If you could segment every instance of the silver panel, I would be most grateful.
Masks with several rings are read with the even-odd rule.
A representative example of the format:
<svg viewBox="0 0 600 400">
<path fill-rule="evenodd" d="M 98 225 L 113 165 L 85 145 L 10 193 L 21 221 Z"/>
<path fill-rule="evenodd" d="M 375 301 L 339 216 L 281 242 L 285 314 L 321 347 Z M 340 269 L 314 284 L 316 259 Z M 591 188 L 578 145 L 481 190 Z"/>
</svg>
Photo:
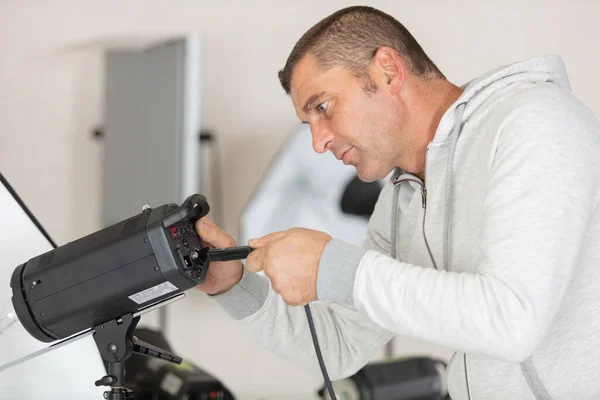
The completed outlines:
<svg viewBox="0 0 600 400">
<path fill-rule="evenodd" d="M 107 226 L 140 212 L 143 205 L 147 204 L 153 207 L 172 202 L 179 203 L 188 195 L 200 190 L 198 167 L 200 152 L 198 134 L 200 127 L 200 40 L 196 37 L 191 37 L 173 40 L 142 49 L 109 51 L 106 56 L 106 77 L 103 185 L 103 225 Z"/>
</svg>

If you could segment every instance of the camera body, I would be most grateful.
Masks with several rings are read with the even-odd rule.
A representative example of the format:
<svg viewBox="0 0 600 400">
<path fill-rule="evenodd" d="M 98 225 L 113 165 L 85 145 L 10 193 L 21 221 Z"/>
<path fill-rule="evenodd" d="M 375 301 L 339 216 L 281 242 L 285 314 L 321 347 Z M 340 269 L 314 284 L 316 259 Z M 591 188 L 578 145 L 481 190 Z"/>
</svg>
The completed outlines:
<svg viewBox="0 0 600 400">
<path fill-rule="evenodd" d="M 187 198 L 181 206 L 167 204 L 154 209 L 147 207 L 139 214 L 33 258 L 15 269 L 11 277 L 12 302 L 19 319 L 30 335 L 43 342 L 50 342 L 65 338 L 128 313 L 133 313 L 174 296 L 203 282 L 208 268 L 207 258 L 190 257 L 193 252 L 197 253 L 206 247 L 196 232 L 194 223 L 209 212 L 209 207 L 205 197 L 196 193 Z"/>
</svg>

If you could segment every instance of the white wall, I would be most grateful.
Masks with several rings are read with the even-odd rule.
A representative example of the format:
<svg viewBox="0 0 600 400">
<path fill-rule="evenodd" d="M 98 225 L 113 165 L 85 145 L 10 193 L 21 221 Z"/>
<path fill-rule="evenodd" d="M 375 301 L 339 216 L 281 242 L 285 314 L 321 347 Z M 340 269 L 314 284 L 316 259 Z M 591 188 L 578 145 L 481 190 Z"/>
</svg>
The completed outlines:
<svg viewBox="0 0 600 400">
<path fill-rule="evenodd" d="M 276 76 L 297 38 L 314 23 L 335 10 L 353 3 L 339 0 L 297 2 L 291 4 L 280 1 L 175 1 L 159 0 L 129 1 L 52 1 L 0 0 L 0 170 L 7 176 L 59 244 L 81 236 L 99 228 L 101 144 L 89 138 L 91 128 L 102 123 L 102 49 L 108 45 L 137 37 L 164 37 L 193 30 L 205 36 L 205 70 L 202 114 L 206 125 L 219 135 L 227 183 L 224 189 L 225 228 L 235 234 L 240 210 L 281 142 L 296 121 L 292 106 L 280 87 Z M 597 43 L 600 38 L 600 3 L 593 1 L 437 1 L 380 0 L 366 2 L 394 15 L 410 29 L 433 59 L 451 80 L 459 84 L 493 67 L 535 55 L 557 53 L 564 57 L 575 93 L 600 115 L 600 54 Z M 242 335 L 212 302 L 199 293 L 192 293 L 185 301 L 172 307 L 169 335 L 182 355 L 215 373 L 248 399 L 267 398 L 308 398 L 321 381 L 268 354 Z M 448 352 L 425 344 L 399 340 L 398 353 L 426 351 L 446 357 Z"/>
</svg>

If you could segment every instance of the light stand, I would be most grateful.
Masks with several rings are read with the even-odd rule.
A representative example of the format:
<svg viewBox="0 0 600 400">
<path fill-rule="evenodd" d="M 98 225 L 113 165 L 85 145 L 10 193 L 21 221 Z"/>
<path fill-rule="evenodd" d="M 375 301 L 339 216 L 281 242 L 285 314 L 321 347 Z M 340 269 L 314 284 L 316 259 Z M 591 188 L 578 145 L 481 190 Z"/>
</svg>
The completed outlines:
<svg viewBox="0 0 600 400">
<path fill-rule="evenodd" d="M 104 392 L 104 398 L 110 400 L 124 400 L 133 398 L 133 392 L 124 386 L 125 369 L 124 362 L 134 353 L 146 356 L 156 357 L 177 364 L 181 364 L 182 359 L 162 349 L 139 340 L 132 335 L 140 319 L 139 315 L 135 317 L 131 314 L 126 314 L 117 320 L 113 320 L 96 326 L 93 329 L 95 341 L 102 359 L 108 364 L 108 374 L 95 382 L 96 386 L 110 386 L 112 390 Z"/>
</svg>

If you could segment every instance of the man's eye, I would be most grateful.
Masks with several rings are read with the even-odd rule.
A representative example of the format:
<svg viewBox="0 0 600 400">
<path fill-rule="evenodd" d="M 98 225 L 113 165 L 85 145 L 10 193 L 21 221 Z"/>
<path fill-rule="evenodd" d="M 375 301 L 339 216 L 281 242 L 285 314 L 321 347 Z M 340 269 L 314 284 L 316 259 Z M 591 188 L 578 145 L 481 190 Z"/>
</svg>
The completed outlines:
<svg viewBox="0 0 600 400">
<path fill-rule="evenodd" d="M 320 104 L 316 107 L 317 111 L 322 112 L 326 112 L 328 103 L 328 101 L 326 101 Z"/>
</svg>

